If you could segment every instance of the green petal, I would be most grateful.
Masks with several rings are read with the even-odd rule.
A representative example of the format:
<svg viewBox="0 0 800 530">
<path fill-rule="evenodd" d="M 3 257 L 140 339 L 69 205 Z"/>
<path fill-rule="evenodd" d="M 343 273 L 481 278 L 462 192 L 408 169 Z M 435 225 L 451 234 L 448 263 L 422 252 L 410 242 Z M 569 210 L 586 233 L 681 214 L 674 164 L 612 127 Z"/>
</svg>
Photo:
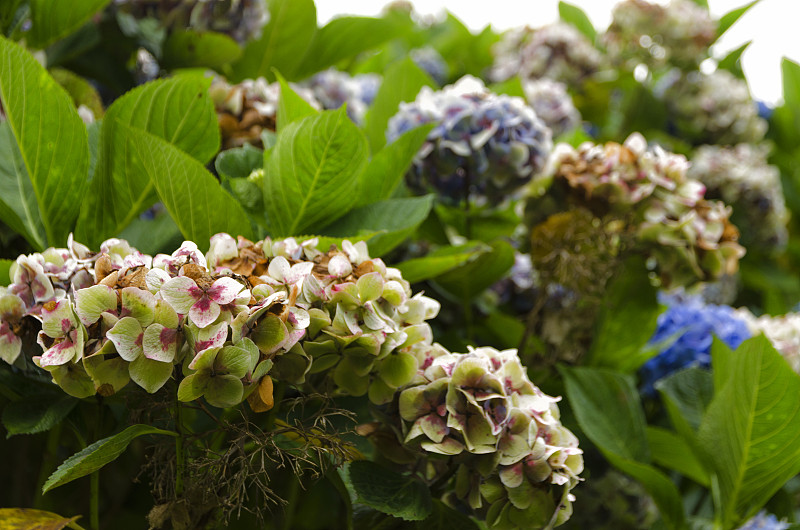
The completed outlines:
<svg viewBox="0 0 800 530">
<path fill-rule="evenodd" d="M 169 379 L 173 372 L 174 365 L 170 362 L 163 362 L 152 360 L 142 356 L 130 363 L 128 367 L 131 379 L 138 385 L 151 394 L 159 390 Z"/>
</svg>

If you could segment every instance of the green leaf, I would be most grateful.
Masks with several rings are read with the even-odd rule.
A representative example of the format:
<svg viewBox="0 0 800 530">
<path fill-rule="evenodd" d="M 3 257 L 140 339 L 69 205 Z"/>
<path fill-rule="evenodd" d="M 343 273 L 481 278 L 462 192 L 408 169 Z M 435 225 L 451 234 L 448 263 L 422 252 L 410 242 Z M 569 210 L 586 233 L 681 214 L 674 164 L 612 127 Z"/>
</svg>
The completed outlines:
<svg viewBox="0 0 800 530">
<path fill-rule="evenodd" d="M 354 509 L 354 523 L 356 529 L 387 530 L 477 530 L 481 527 L 471 518 L 445 504 L 437 499 L 433 499 L 432 512 L 428 517 L 420 521 L 406 521 L 367 507 L 356 505 Z"/>
<path fill-rule="evenodd" d="M 407 477 L 369 461 L 362 461 L 351 462 L 345 469 L 343 479 L 345 483 L 355 496 L 357 502 L 393 516 L 412 521 L 421 521 L 425 519 L 431 514 L 433 509 L 431 495 L 425 484 L 413 477 Z"/>
<path fill-rule="evenodd" d="M 492 249 L 479 241 L 462 245 L 443 247 L 421 258 L 416 258 L 399 263 L 395 266 L 402 272 L 404 279 L 413 284 L 425 280 L 433 278 L 467 263 L 475 259 L 483 253 Z"/>
<path fill-rule="evenodd" d="M 582 9 L 574 5 L 561 1 L 558 3 L 559 15 L 562 21 L 572 25 L 588 38 L 590 42 L 596 41 L 596 31 L 588 16 Z"/>
<path fill-rule="evenodd" d="M 11 283 L 10 272 L 11 265 L 15 262 L 13 260 L 5 259 L 0 259 L 0 285 L 6 286 Z"/>
<path fill-rule="evenodd" d="M 783 484 L 800 471 L 800 409 L 797 398 L 800 393 L 800 377 L 794 373 L 786 361 L 763 335 L 745 341 L 732 355 L 720 349 L 712 353 L 712 365 L 715 371 L 722 360 L 728 376 L 723 385 L 716 387 L 715 396 L 708 409 L 698 434 L 699 443 L 704 450 L 706 461 L 713 470 L 716 496 L 719 500 L 719 514 L 725 528 L 731 528 L 760 509 Z"/>
<path fill-rule="evenodd" d="M 346 115 L 345 108 L 334 111 L 327 111 L 290 124 L 280 133 L 267 165 L 264 180 L 264 200 L 272 234 L 276 236 L 298 235 L 310 230 L 315 232 L 344 215 L 350 209 L 357 199 L 356 183 L 366 164 L 367 154 L 366 140 L 360 130 Z"/>
<path fill-rule="evenodd" d="M 5 530 L 61 530 L 65 528 L 70 528 L 78 530 L 82 530 L 82 527 L 75 522 L 81 516 L 76 516 L 69 518 L 50 512 L 27 508 L 2 508 L 0 511 L 0 529 Z"/>
<path fill-rule="evenodd" d="M 137 218 L 119 233 L 119 237 L 126 240 L 134 247 L 145 254 L 154 255 L 158 253 L 170 253 L 181 244 L 184 239 L 177 225 L 167 212 L 160 212 L 153 219 Z"/>
<path fill-rule="evenodd" d="M 86 128 L 77 113 L 68 94 L 51 78 L 40 64 L 21 47 L 0 37 L 0 98 L 35 197 L 48 245 L 63 246 L 76 221 L 87 182 L 89 154 Z"/>
<path fill-rule="evenodd" d="M 654 426 L 647 426 L 646 431 L 648 442 L 654 462 L 664 467 L 678 472 L 690 478 L 699 484 L 706 487 L 710 487 L 710 476 L 698 459 L 693 449 L 685 440 L 675 433 L 665 428 Z"/>
<path fill-rule="evenodd" d="M 78 403 L 77 399 L 68 396 L 55 400 L 52 395 L 42 395 L 40 396 L 29 396 L 21 400 L 8 403 L 3 410 L 2 419 L 3 424 L 7 431 L 7 438 L 17 434 L 30 434 L 47 431 L 62 421 L 74 407 Z"/>
<path fill-rule="evenodd" d="M 587 361 L 588 365 L 605 367 L 627 372 L 633 372 L 657 352 L 644 347 L 656 331 L 658 315 L 661 311 L 657 300 L 656 288 L 651 285 L 646 266 L 642 259 L 633 259 L 625 263 L 623 268 L 610 284 L 598 315 L 595 337 Z M 635 327 L 629 324 L 636 322 Z"/>
<path fill-rule="evenodd" d="M 316 9 L 313 0 L 269 0 L 268 5 L 270 17 L 268 24 L 263 28 L 261 38 L 248 43 L 241 57 L 233 66 L 232 81 L 239 82 L 247 78 L 267 77 L 270 81 L 276 80 L 271 69 L 275 69 L 291 81 L 300 64 L 299 58 L 303 57 L 310 44 L 317 29 L 316 18 Z"/>
<path fill-rule="evenodd" d="M 423 86 L 436 87 L 435 82 L 410 59 L 406 58 L 392 65 L 386 70 L 383 81 L 365 118 L 365 130 L 370 146 L 371 152 L 376 153 L 387 143 L 385 135 L 389 119 L 397 113 L 401 102 L 413 101 Z"/>
<path fill-rule="evenodd" d="M 616 467 L 640 482 L 653 499 L 659 509 L 662 519 L 668 528 L 676 530 L 682 530 L 686 528 L 683 505 L 679 491 L 672 481 L 661 472 L 649 465 L 643 463 L 625 459 L 617 455 L 604 452 L 609 461 Z"/>
<path fill-rule="evenodd" d="M 750 45 L 753 41 L 748 41 L 729 53 L 718 62 L 718 69 L 726 70 L 730 72 L 740 79 L 745 80 L 745 76 L 743 71 L 741 58 L 743 53 Z"/>
<path fill-rule="evenodd" d="M 514 76 L 499 83 L 493 84 L 489 87 L 491 91 L 497 94 L 503 94 L 526 99 L 526 95 L 519 76 Z"/>
<path fill-rule="evenodd" d="M 347 59 L 374 48 L 398 35 L 404 27 L 384 18 L 346 16 L 333 19 L 315 33 L 297 69 L 296 75 L 298 79 L 302 79 Z"/>
<path fill-rule="evenodd" d="M 490 243 L 492 250 L 482 254 L 476 259 L 465 264 L 440 276 L 436 280 L 437 284 L 464 301 L 471 300 L 504 276 L 513 266 L 515 258 L 515 250 L 510 244 L 501 240 Z"/>
<path fill-rule="evenodd" d="M 381 232 L 370 239 L 369 248 L 371 256 L 381 256 L 398 245 L 413 233 L 414 229 L 422 223 L 430 212 L 433 202 L 433 195 L 428 196 L 385 200 L 354 209 L 322 232 L 326 235 L 344 237 L 348 235 Z"/>
<path fill-rule="evenodd" d="M 711 371 L 695 367 L 690 367 L 670 375 L 656 382 L 654 386 L 660 393 L 674 427 L 688 440 L 693 440 L 695 432 L 699 427 L 706 410 L 712 399 L 713 393 L 713 385 Z"/>
<path fill-rule="evenodd" d="M 242 179 L 246 178 L 251 174 L 253 170 L 261 168 L 263 161 L 263 151 L 249 144 L 246 144 L 239 148 L 234 148 L 223 151 L 215 158 L 215 169 L 220 176 L 222 181 L 225 182 L 236 179 Z"/>
<path fill-rule="evenodd" d="M 125 450 L 132 440 L 140 436 L 152 434 L 159 434 L 177 436 L 175 432 L 160 429 L 146 425 L 137 424 L 129 427 L 117 434 L 97 441 L 65 460 L 48 479 L 44 484 L 42 492 L 46 493 L 55 488 L 92 473 L 120 456 Z"/>
<path fill-rule="evenodd" d="M 799 64 L 785 57 L 781 61 L 782 80 L 783 88 L 783 97 L 786 105 L 795 108 L 800 104 L 800 64 Z"/>
<path fill-rule="evenodd" d="M 361 177 L 361 191 L 357 207 L 366 204 L 379 200 L 390 198 L 410 168 L 415 156 L 426 139 L 434 124 L 426 124 L 406 132 L 393 142 L 386 145 L 374 155 Z"/>
<path fill-rule="evenodd" d="M 162 52 L 162 64 L 165 69 L 171 69 L 193 67 L 201 67 L 216 68 L 235 61 L 242 55 L 242 50 L 232 38 L 224 34 L 210 31 L 202 32 L 190 30 L 181 30 L 170 34 L 166 40 Z"/>
<path fill-rule="evenodd" d="M 746 4 L 727 13 L 720 18 L 718 25 L 716 38 L 718 39 L 742 16 L 755 5 L 761 1 L 759 0 L 754 0 Z"/>
<path fill-rule="evenodd" d="M 30 0 L 31 20 L 32 24 L 30 31 L 26 33 L 26 39 L 31 48 L 40 49 L 78 29 L 96 13 L 103 9 L 112 0 L 82 0 L 78 2 L 65 2 L 57 0 Z"/>
<path fill-rule="evenodd" d="M 650 454 L 645 431 L 646 422 L 637 391 L 631 377 L 610 370 L 599 368 L 573 367 L 562 366 L 558 369 L 564 377 L 567 395 L 572 409 L 582 430 L 604 453 L 615 455 L 623 459 L 646 463 L 650 463 Z"/>
<path fill-rule="evenodd" d="M 46 240 L 45 229 L 39 214 L 36 196 L 23 159 L 9 123 L 5 121 L 0 124 L 0 218 L 15 232 L 21 235 L 37 250 L 44 250 Z"/>
<path fill-rule="evenodd" d="M 220 232 L 226 232 L 234 236 L 240 235 L 252 239 L 252 229 L 246 213 L 240 204 L 223 189 L 212 175 L 204 168 L 202 164 L 174 146 L 155 136 L 143 131 L 121 126 L 120 128 L 129 139 L 131 156 L 136 158 L 157 190 L 158 195 L 185 238 L 198 242 L 201 246 L 213 235 Z"/>
<path fill-rule="evenodd" d="M 130 149 L 131 144 L 125 133 L 129 127 L 148 132 L 171 143 L 205 165 L 216 153 L 220 144 L 219 130 L 213 104 L 207 94 L 210 80 L 194 75 L 183 75 L 164 80 L 158 80 L 139 87 L 127 93 L 112 104 L 103 120 L 98 157 L 90 192 L 82 209 L 76 237 L 92 246 L 97 246 L 102 240 L 116 235 L 157 201 L 155 185 L 143 167 L 135 162 L 136 156 Z"/>
<path fill-rule="evenodd" d="M 313 106 L 295 92 L 284 78 L 279 74 L 277 74 L 278 80 L 280 84 L 280 94 L 276 118 L 276 127 L 277 131 L 281 131 L 290 123 L 310 115 L 318 114 L 318 111 L 312 107 Z"/>
</svg>

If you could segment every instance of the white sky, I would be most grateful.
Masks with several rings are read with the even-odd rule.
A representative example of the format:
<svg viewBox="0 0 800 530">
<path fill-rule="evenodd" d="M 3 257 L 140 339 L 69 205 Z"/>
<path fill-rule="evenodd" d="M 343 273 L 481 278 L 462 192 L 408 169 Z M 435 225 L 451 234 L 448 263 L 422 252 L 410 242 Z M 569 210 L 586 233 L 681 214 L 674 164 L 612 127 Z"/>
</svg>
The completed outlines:
<svg viewBox="0 0 800 530">
<path fill-rule="evenodd" d="M 771 103 L 777 102 L 782 96 L 780 72 L 780 60 L 783 55 L 800 63 L 800 0 L 761 0 L 726 33 L 713 50 L 719 58 L 749 40 L 753 42 L 743 56 L 743 66 L 755 98 Z M 557 0 L 415 0 L 416 10 L 424 14 L 436 14 L 447 8 L 472 29 L 479 29 L 490 23 L 498 31 L 521 25 L 540 26 L 558 19 Z M 336 15 L 349 14 L 373 16 L 378 14 L 385 2 L 381 0 L 316 0 L 319 21 L 324 22 Z M 598 29 L 605 28 L 610 21 L 612 9 L 617 0 L 567 0 L 572 4 L 580 6 L 588 15 Z M 749 0 L 709 0 L 710 9 L 715 19 Z"/>
</svg>

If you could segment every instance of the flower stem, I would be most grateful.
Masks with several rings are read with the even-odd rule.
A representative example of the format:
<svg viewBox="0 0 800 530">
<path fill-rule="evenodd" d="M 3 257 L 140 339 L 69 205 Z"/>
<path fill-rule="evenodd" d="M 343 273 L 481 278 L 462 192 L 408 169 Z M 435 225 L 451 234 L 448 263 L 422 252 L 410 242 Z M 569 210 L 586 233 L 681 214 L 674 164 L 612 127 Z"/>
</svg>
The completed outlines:
<svg viewBox="0 0 800 530">
<path fill-rule="evenodd" d="M 99 522 L 99 470 L 90 474 L 90 526 L 92 530 L 99 530 L 100 527 Z"/>
<path fill-rule="evenodd" d="M 176 391 L 175 396 L 175 431 L 179 434 L 176 438 L 176 465 L 175 488 L 175 494 L 176 498 L 182 497 L 184 490 L 185 456 L 184 447 L 184 434 L 182 412 L 182 404 L 178 398 Z"/>
</svg>

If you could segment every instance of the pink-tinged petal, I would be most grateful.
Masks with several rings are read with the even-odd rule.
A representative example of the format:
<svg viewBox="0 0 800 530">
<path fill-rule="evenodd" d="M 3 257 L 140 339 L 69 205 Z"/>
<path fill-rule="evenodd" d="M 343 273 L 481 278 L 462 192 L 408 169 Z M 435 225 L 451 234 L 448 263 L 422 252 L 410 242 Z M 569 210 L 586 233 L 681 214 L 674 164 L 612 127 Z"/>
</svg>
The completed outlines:
<svg viewBox="0 0 800 530">
<path fill-rule="evenodd" d="M 0 320 L 11 322 L 17 321 L 22 318 L 25 312 L 25 305 L 23 301 L 18 295 L 8 293 L 0 296 Z"/>
<path fill-rule="evenodd" d="M 0 325 L 0 359 L 9 364 L 13 364 L 18 357 L 21 351 L 21 339 L 13 333 L 7 323 L 3 322 Z"/>
<path fill-rule="evenodd" d="M 42 331 L 48 336 L 52 338 L 57 338 L 65 336 L 73 327 L 77 326 L 77 320 L 74 315 L 69 301 L 63 298 L 62 300 L 45 304 L 42 309 Z"/>
<path fill-rule="evenodd" d="M 193 280 L 187 277 L 175 277 L 167 281 L 161 286 L 160 293 L 164 300 L 179 314 L 188 314 L 190 310 L 197 300 L 203 296 L 202 291 Z"/>
<path fill-rule="evenodd" d="M 217 355 L 221 348 L 217 347 L 213 348 L 208 348 L 197 353 L 189 365 L 189 368 L 193 370 L 209 370 L 212 368 Z"/>
<path fill-rule="evenodd" d="M 13 283 L 27 286 L 35 302 L 42 302 L 51 299 L 54 295 L 54 288 L 49 278 L 45 275 L 42 263 L 44 261 L 41 255 L 34 254 L 30 256 L 19 256 L 16 261 L 16 267 L 13 274 Z"/>
<path fill-rule="evenodd" d="M 445 436 L 449 433 L 449 429 L 443 419 L 435 414 L 429 414 L 417 420 L 420 425 L 421 429 L 429 439 L 436 443 L 441 443 Z"/>
<path fill-rule="evenodd" d="M 297 307 L 289 307 L 289 315 L 287 321 L 293 328 L 298 329 L 303 329 L 307 328 L 310 324 L 310 317 L 309 313 L 305 310 Z"/>
<path fill-rule="evenodd" d="M 285 277 L 289 274 L 291 267 L 287 259 L 282 256 L 277 256 L 270 261 L 267 272 L 270 277 L 281 282 L 284 282 Z"/>
<path fill-rule="evenodd" d="M 302 339 L 305 334 L 305 329 L 289 331 L 286 336 L 284 340 L 280 345 L 280 347 L 287 351 L 293 347 L 297 342 Z"/>
<path fill-rule="evenodd" d="M 177 347 L 177 337 L 178 333 L 177 329 L 169 328 L 157 323 L 152 324 L 144 331 L 142 344 L 144 356 L 152 360 L 171 363 L 175 358 Z"/>
<path fill-rule="evenodd" d="M 228 329 L 228 322 L 218 322 L 220 323 L 198 330 L 195 342 L 195 351 L 201 351 L 205 349 L 214 347 L 220 349 L 227 339 Z"/>
<path fill-rule="evenodd" d="M 78 290 L 75 294 L 76 312 L 84 325 L 88 326 L 99 320 L 102 313 L 108 311 L 116 312 L 117 306 L 117 296 L 115 292 L 112 288 L 105 285 L 95 285 L 85 289 Z"/>
<path fill-rule="evenodd" d="M 311 274 L 314 264 L 313 262 L 302 262 L 292 266 L 289 272 L 284 276 L 284 282 L 288 285 L 294 284 L 302 280 Z"/>
<path fill-rule="evenodd" d="M 129 373 L 132 380 L 141 387 L 151 394 L 160 389 L 169 379 L 172 375 L 174 366 L 170 363 L 160 362 L 143 357 L 141 357 L 129 364 Z"/>
<path fill-rule="evenodd" d="M 106 333 L 106 337 L 113 343 L 121 358 L 129 362 L 134 360 L 142 354 L 143 331 L 141 326 L 135 318 L 131 317 L 124 317 L 118 321 L 114 327 Z"/>
<path fill-rule="evenodd" d="M 145 279 L 146 284 L 151 293 L 155 293 L 159 292 L 164 283 L 171 279 L 170 275 L 167 271 L 160 268 L 153 268 L 147 272 Z"/>
<path fill-rule="evenodd" d="M 200 328 L 204 328 L 214 323 L 221 313 L 220 307 L 217 303 L 210 301 L 207 297 L 203 296 L 192 305 L 189 311 L 189 317 L 192 322 Z"/>
<path fill-rule="evenodd" d="M 120 317 L 130 316 L 137 319 L 143 328 L 153 322 L 156 303 L 156 299 L 154 295 L 148 291 L 134 287 L 127 287 L 122 289 L 120 295 L 122 308 L 120 313 Z"/>
<path fill-rule="evenodd" d="M 337 254 L 330 258 L 328 265 L 328 271 L 329 275 L 339 279 L 347 276 L 352 273 L 352 265 L 348 257 L 342 254 Z"/>
<path fill-rule="evenodd" d="M 211 301 L 221 305 L 227 304 L 233 301 L 244 288 L 242 284 L 230 277 L 221 277 L 214 281 L 210 288 L 207 289 L 206 294 Z"/>
<path fill-rule="evenodd" d="M 65 364 L 77 358 L 80 353 L 76 344 L 69 340 L 67 339 L 55 344 L 50 348 L 46 350 L 39 360 L 39 364 L 42 368 L 49 366 L 57 366 Z"/>
</svg>

